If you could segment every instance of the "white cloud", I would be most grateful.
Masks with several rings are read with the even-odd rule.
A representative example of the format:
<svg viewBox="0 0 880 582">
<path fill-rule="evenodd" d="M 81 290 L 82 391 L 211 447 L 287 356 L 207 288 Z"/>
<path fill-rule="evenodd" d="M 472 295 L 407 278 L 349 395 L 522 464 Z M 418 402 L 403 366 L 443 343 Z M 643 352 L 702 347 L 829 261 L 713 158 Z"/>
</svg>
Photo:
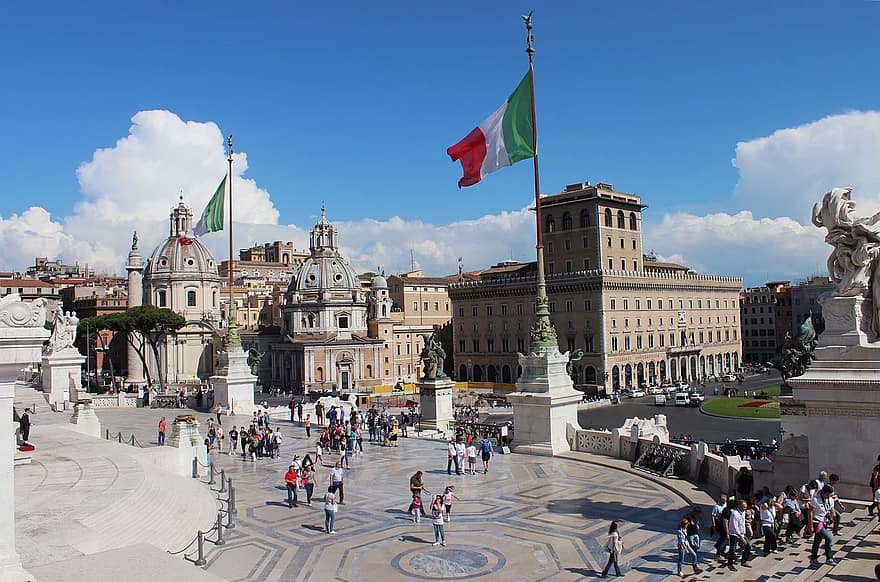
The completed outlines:
<svg viewBox="0 0 880 582">
<path fill-rule="evenodd" d="M 734 200 L 739 208 L 747 208 L 757 213 L 772 216 L 791 216 L 808 225 L 812 203 L 820 200 L 823 194 L 834 187 L 854 187 L 853 197 L 862 211 L 877 208 L 880 204 L 880 128 L 880 111 L 852 111 L 844 114 L 829 116 L 817 121 L 791 128 L 777 130 L 768 136 L 738 143 L 733 164 L 739 171 L 739 179 L 734 191 Z"/>
</svg>

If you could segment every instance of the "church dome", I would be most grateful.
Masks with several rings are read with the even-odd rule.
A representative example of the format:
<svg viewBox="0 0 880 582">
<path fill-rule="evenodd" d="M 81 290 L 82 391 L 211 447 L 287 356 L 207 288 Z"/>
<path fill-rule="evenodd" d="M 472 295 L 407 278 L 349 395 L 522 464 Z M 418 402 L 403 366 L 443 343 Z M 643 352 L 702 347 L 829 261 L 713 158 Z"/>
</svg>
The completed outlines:
<svg viewBox="0 0 880 582">
<path fill-rule="evenodd" d="M 387 281 L 384 276 L 378 275 L 372 279 L 371 285 L 371 289 L 373 290 L 388 289 Z"/>
<path fill-rule="evenodd" d="M 144 281 L 167 278 L 187 278 L 215 280 L 219 282 L 218 265 L 210 252 L 198 239 L 190 239 L 185 236 L 192 223 L 192 212 L 184 203 L 181 196 L 181 202 L 173 211 L 170 217 L 171 226 L 169 236 L 165 241 L 158 245 L 149 258 L 144 273 Z"/>
<path fill-rule="evenodd" d="M 355 291 L 360 290 L 361 286 L 357 275 L 336 247 L 336 232 L 334 227 L 327 222 L 323 207 L 320 221 L 313 226 L 310 238 L 310 256 L 303 261 L 294 274 L 288 288 L 288 293 L 298 293 L 303 295 L 325 291 Z"/>
</svg>

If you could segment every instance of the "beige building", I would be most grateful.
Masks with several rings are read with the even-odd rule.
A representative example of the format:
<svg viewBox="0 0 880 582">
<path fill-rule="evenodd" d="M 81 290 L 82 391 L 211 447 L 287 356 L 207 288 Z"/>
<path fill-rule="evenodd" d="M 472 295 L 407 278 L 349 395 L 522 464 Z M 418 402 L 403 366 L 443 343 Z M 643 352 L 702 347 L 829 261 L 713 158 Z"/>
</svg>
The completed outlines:
<svg viewBox="0 0 880 582">
<path fill-rule="evenodd" d="M 309 252 L 295 249 L 292 242 L 275 241 L 239 250 L 239 260 L 234 262 L 234 268 L 233 279 L 240 284 L 250 281 L 287 283 L 303 260 L 309 256 Z M 219 274 L 224 281 L 228 280 L 229 260 L 225 260 L 220 263 Z"/>
<path fill-rule="evenodd" d="M 584 357 L 572 365 L 572 375 L 576 384 L 621 388 L 678 380 L 697 380 L 740 367 L 741 355 L 739 331 L 739 278 L 699 275 L 682 266 L 658 261 L 642 252 L 641 213 L 645 207 L 638 196 L 614 191 L 610 184 L 581 184 L 569 185 L 560 193 L 542 198 L 542 219 L 544 227 L 549 305 L 562 352 L 584 349 Z M 513 383 L 519 375 L 517 353 L 525 353 L 535 310 L 536 281 L 535 264 L 506 261 L 484 271 L 469 273 L 449 288 L 453 317 L 455 372 L 458 380 Z"/>
</svg>

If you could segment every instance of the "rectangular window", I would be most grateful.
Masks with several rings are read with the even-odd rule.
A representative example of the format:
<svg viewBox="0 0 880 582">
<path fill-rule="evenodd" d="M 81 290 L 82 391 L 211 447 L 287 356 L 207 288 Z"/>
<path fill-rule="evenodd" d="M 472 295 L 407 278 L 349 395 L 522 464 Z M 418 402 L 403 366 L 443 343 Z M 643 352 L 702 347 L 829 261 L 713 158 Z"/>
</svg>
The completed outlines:
<svg viewBox="0 0 880 582">
<path fill-rule="evenodd" d="M 608 260 L 608 268 L 611 270 L 613 270 L 613 258 L 609 257 Z"/>
<path fill-rule="evenodd" d="M 486 308 L 486 312 L 487 316 L 492 316 L 493 314 L 493 306 L 491 305 L 487 305 Z"/>
<path fill-rule="evenodd" d="M 590 270 L 591 268 L 591 263 L 589 258 L 585 258 L 584 261 L 584 269 L 586 270 Z"/>
<path fill-rule="evenodd" d="M 636 346 L 638 350 L 641 350 L 643 348 L 642 341 L 642 336 L 640 335 L 638 336 L 636 336 Z"/>
<path fill-rule="evenodd" d="M 625 242 L 624 238 L 620 238 L 620 248 L 623 249 L 625 248 Z"/>
<path fill-rule="evenodd" d="M 556 310 L 556 303 L 552 301 L 550 302 L 549 303 L 549 311 L 550 313 L 554 313 Z"/>
<path fill-rule="evenodd" d="M 502 352 L 506 353 L 510 351 L 509 348 L 509 341 L 507 338 L 503 338 L 502 341 Z"/>
<path fill-rule="evenodd" d="M 615 337 L 612 337 L 612 351 L 616 352 L 618 349 L 618 339 L 615 335 Z"/>
<path fill-rule="evenodd" d="M 587 311 L 591 311 L 591 300 L 589 299 L 585 299 L 584 302 L 584 310 Z"/>
<path fill-rule="evenodd" d="M 494 339 L 488 339 L 487 342 L 487 351 L 491 353 L 494 353 L 495 349 L 494 343 Z"/>
<path fill-rule="evenodd" d="M 640 299 L 635 299 L 635 308 L 636 310 L 640 310 L 641 309 L 640 304 Z"/>
<path fill-rule="evenodd" d="M 479 344 L 479 339 L 474 339 L 472 340 L 473 352 L 477 353 L 480 351 Z"/>
<path fill-rule="evenodd" d="M 506 304 L 502 304 L 500 307 L 501 313 L 501 315 L 507 315 L 508 313 L 508 308 Z"/>
<path fill-rule="evenodd" d="M 651 310 L 652 308 L 652 299 L 648 298 L 646 301 L 646 306 L 648 310 Z"/>
<path fill-rule="evenodd" d="M 464 310 L 463 306 L 459 306 L 458 311 L 458 316 L 460 317 L 464 317 Z"/>
<path fill-rule="evenodd" d="M 659 347 L 665 347 L 665 337 L 662 333 L 658 335 L 659 341 Z"/>
<path fill-rule="evenodd" d="M 465 340 L 459 340 L 459 351 L 460 353 L 464 353 L 466 348 L 465 349 L 466 344 Z"/>
<path fill-rule="evenodd" d="M 414 312 L 418 312 L 419 308 L 418 302 L 417 301 L 413 301 L 412 304 L 412 308 Z"/>
<path fill-rule="evenodd" d="M 427 312 L 429 309 L 429 304 L 428 302 L 424 302 L 423 305 L 423 311 Z"/>
<path fill-rule="evenodd" d="M 473 307 L 472 305 L 472 316 L 477 317 L 478 315 L 478 306 L 474 305 Z"/>
<path fill-rule="evenodd" d="M 548 242 L 548 253 L 553 253 L 554 251 L 554 245 L 552 241 L 550 242 Z"/>
<path fill-rule="evenodd" d="M 519 353 L 525 353 L 525 340 L 521 338 L 517 338 L 517 349 Z"/>
<path fill-rule="evenodd" d="M 648 348 L 650 349 L 654 348 L 654 338 L 653 334 L 649 334 L 647 337 L 648 341 Z"/>
<path fill-rule="evenodd" d="M 570 260 L 566 260 L 565 262 L 565 266 L 566 272 L 571 272 L 572 270 L 572 261 Z"/>
<path fill-rule="evenodd" d="M 571 300 L 566 300 L 566 312 L 573 312 L 573 301 Z"/>
<path fill-rule="evenodd" d="M 547 274 L 553 274 L 555 266 L 553 262 L 549 262 L 547 265 Z"/>
<path fill-rule="evenodd" d="M 566 251 L 571 250 L 571 241 L 568 239 L 567 238 L 564 242 L 564 246 Z"/>
<path fill-rule="evenodd" d="M 523 315 L 523 305 L 522 303 L 518 303 L 517 305 L 516 303 L 516 314 L 519 315 Z"/>
<path fill-rule="evenodd" d="M 623 308 L 624 310 L 628 310 L 629 308 L 629 303 L 627 298 L 624 298 L 623 301 Z"/>
<path fill-rule="evenodd" d="M 588 245 L 589 240 L 588 237 L 583 237 L 582 242 L 582 248 L 586 249 L 589 248 L 589 243 Z"/>
<path fill-rule="evenodd" d="M 657 302 L 658 304 L 658 309 L 661 310 L 663 309 L 663 302 L 662 298 L 658 298 Z"/>
<path fill-rule="evenodd" d="M 434 310 L 435 312 L 439 312 L 439 302 L 434 302 Z"/>
<path fill-rule="evenodd" d="M 616 299 L 612 298 L 610 300 L 610 308 L 611 310 L 615 310 L 616 308 Z"/>
</svg>

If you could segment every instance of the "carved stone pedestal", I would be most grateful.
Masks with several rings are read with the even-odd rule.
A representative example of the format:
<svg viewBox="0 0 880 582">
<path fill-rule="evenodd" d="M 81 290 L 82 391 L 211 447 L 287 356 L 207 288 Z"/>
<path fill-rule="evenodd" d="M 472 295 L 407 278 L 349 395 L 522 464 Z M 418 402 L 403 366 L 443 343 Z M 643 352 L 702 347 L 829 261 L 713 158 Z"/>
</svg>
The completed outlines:
<svg viewBox="0 0 880 582">
<path fill-rule="evenodd" d="M 422 430 L 431 430 L 446 431 L 453 416 L 452 392 L 455 382 L 447 377 L 436 379 L 424 379 L 417 383 L 420 395 L 420 411 L 421 415 L 420 426 Z"/>
<path fill-rule="evenodd" d="M 70 394 L 71 378 L 76 385 L 80 383 L 82 365 L 85 361 L 85 357 L 80 354 L 76 349 L 71 348 L 61 351 L 45 355 L 42 359 L 42 387 L 49 404 L 55 406 L 56 410 L 62 410 L 65 402 L 70 400 Z"/>
<path fill-rule="evenodd" d="M 583 394 L 575 390 L 566 370 L 569 355 L 560 353 L 556 347 L 539 349 L 534 353 L 519 356 L 519 364 L 524 369 L 516 385 L 516 391 L 507 396 L 513 407 L 514 417 L 514 439 L 511 447 L 514 452 L 550 456 L 569 451 L 570 445 L 567 436 L 568 427 L 580 428 L 577 418 L 577 406 Z"/>
<path fill-rule="evenodd" d="M 81 433 L 101 439 L 101 424 L 91 405 L 91 399 L 84 398 L 79 400 L 75 406 L 73 414 L 69 422 L 76 427 L 73 429 Z"/>
<path fill-rule="evenodd" d="M 232 346 L 223 351 L 218 352 L 218 370 L 216 375 L 209 377 L 214 389 L 214 402 L 223 406 L 232 414 L 246 416 L 250 416 L 256 409 L 254 401 L 254 391 L 257 377 L 252 374 L 248 361 L 247 353 L 239 346 Z"/>
</svg>

